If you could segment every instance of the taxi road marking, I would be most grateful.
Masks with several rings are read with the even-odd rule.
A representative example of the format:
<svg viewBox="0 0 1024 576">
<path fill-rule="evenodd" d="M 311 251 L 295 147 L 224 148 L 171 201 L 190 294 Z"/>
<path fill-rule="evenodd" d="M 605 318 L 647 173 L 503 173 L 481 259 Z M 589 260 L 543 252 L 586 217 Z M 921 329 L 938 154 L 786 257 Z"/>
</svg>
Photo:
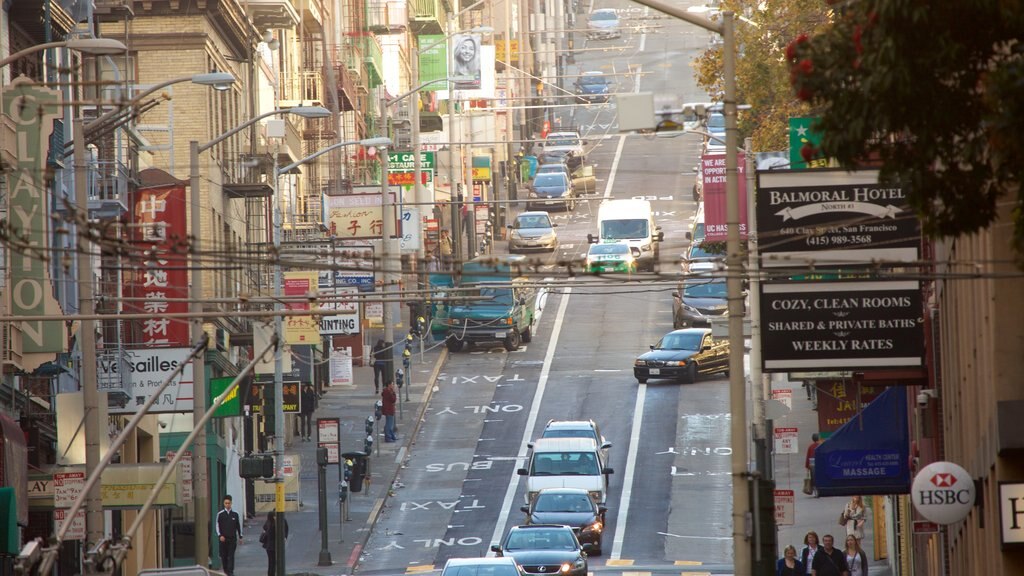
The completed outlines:
<svg viewBox="0 0 1024 576">
<path fill-rule="evenodd" d="M 433 571 L 435 569 L 433 565 L 424 565 L 420 566 L 410 566 L 406 568 L 406 574 L 413 574 Z"/>
</svg>

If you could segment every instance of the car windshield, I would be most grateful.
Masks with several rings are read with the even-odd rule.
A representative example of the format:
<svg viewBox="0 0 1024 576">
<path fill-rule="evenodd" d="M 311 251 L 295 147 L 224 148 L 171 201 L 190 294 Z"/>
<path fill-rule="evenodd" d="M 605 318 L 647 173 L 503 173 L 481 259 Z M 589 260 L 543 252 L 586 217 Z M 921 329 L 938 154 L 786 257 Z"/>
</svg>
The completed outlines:
<svg viewBox="0 0 1024 576">
<path fill-rule="evenodd" d="M 598 463 L 594 452 L 544 452 L 542 453 L 535 453 L 533 458 L 532 475 L 537 476 L 597 475 L 601 474 Z"/>
<path fill-rule="evenodd" d="M 551 173 L 568 173 L 568 168 L 565 164 L 555 163 L 542 165 L 538 170 L 538 174 Z"/>
<path fill-rule="evenodd" d="M 569 429 L 558 428 L 554 429 L 546 429 L 541 438 L 582 438 L 594 440 L 596 443 L 597 439 L 593 429 L 581 428 Z"/>
<path fill-rule="evenodd" d="M 616 20 L 618 19 L 617 14 L 613 11 L 602 11 L 598 10 L 591 14 L 590 19 L 593 20 L 606 20 L 604 21 Z"/>
<path fill-rule="evenodd" d="M 521 529 L 510 532 L 503 549 L 510 551 L 519 550 L 574 550 L 576 546 L 571 531 L 567 529 Z"/>
<path fill-rule="evenodd" d="M 656 349 L 667 350 L 699 350 L 704 335 L 700 333 L 690 333 L 676 334 L 672 333 L 665 336 L 655 347 Z"/>
<path fill-rule="evenodd" d="M 592 246 L 589 250 L 590 255 L 603 254 L 629 254 L 629 248 L 624 244 L 613 243 L 615 244 L 601 244 Z"/>
<path fill-rule="evenodd" d="M 520 229 L 543 228 L 550 228 L 551 226 L 549 219 L 546 215 L 522 215 L 517 218 L 515 225 L 516 228 Z"/>
<path fill-rule="evenodd" d="M 593 512 L 593 504 L 589 497 L 585 494 L 549 494 L 541 493 L 537 498 L 533 512 Z"/>
<path fill-rule="evenodd" d="M 559 173 L 546 173 L 537 175 L 534 181 L 534 186 L 543 186 L 547 187 L 556 186 L 565 186 L 565 178 L 563 174 Z"/>
<path fill-rule="evenodd" d="M 585 75 L 580 78 L 580 85 L 603 86 L 607 84 L 607 80 L 604 76 L 598 75 Z"/>
<path fill-rule="evenodd" d="M 707 123 L 708 129 L 715 129 L 718 131 L 725 129 L 725 122 L 724 115 L 720 114 L 713 114 L 708 117 Z"/>
<path fill-rule="evenodd" d="M 648 221 L 643 219 L 631 219 L 629 220 L 606 220 L 601 223 L 601 238 L 606 240 L 623 239 L 634 239 L 646 237 L 648 234 Z"/>
<path fill-rule="evenodd" d="M 718 298 L 725 299 L 728 295 L 725 281 L 712 281 L 710 282 L 685 282 L 683 290 L 685 297 L 694 298 Z"/>
<path fill-rule="evenodd" d="M 472 289 L 468 290 L 461 293 L 460 297 L 470 300 L 478 301 L 483 300 L 485 304 L 494 304 L 510 306 L 513 304 L 513 295 L 511 289 L 502 287 L 502 288 L 486 286 L 478 286 Z"/>
<path fill-rule="evenodd" d="M 442 576 L 519 576 L 518 572 L 514 566 L 507 564 L 485 564 L 483 565 L 465 565 L 448 567 L 443 572 Z"/>
<path fill-rule="evenodd" d="M 721 257 L 721 255 L 711 253 L 704 249 L 702 244 L 694 244 L 689 251 L 689 259 L 693 260 L 698 259 L 712 259 Z"/>
</svg>

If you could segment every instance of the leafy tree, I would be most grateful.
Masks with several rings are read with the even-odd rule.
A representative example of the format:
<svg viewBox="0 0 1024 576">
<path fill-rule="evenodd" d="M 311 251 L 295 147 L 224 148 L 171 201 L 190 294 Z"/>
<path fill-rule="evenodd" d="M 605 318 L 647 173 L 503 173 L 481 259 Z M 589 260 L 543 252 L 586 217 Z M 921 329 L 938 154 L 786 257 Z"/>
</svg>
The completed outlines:
<svg viewBox="0 0 1024 576">
<path fill-rule="evenodd" d="M 1009 202 L 1013 206 L 1014 246 L 1021 264 L 1024 260 L 1024 192 L 1021 188 L 1024 154 L 1024 10 L 1021 0 L 969 0 L 958 2 L 929 2 L 925 0 L 863 0 L 838 3 L 832 27 L 794 40 L 785 51 L 795 95 L 812 105 L 812 115 L 821 118 L 817 126 L 823 132 L 822 153 L 851 168 L 870 162 L 880 167 L 883 181 L 903 184 L 928 233 L 941 236 L 968 234 L 988 227 L 997 218 L 997 204 Z"/>
<path fill-rule="evenodd" d="M 753 137 L 754 150 L 787 150 L 789 145 L 788 118 L 809 115 L 810 107 L 796 97 L 789 83 L 789 65 L 783 56 L 787 43 L 801 34 L 808 34 L 823 28 L 829 21 L 829 7 L 820 0 L 776 0 L 760 3 L 744 0 L 724 0 L 721 7 L 743 17 L 735 22 L 737 49 L 736 79 L 739 104 L 750 104 L 750 109 L 741 111 L 739 121 L 741 133 Z M 722 64 L 723 49 L 720 43 L 712 46 L 696 59 L 693 65 L 697 82 L 704 90 L 720 99 L 723 89 Z"/>
</svg>

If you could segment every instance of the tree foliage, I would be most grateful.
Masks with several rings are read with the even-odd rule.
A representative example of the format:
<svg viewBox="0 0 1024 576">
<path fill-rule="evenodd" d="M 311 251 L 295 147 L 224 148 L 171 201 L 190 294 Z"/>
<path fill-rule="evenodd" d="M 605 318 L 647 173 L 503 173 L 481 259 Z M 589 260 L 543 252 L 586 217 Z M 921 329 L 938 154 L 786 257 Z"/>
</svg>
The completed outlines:
<svg viewBox="0 0 1024 576">
<path fill-rule="evenodd" d="M 821 118 L 817 126 L 823 133 L 822 152 L 846 167 L 857 167 L 867 160 L 880 165 L 883 180 L 904 185 L 928 232 L 942 237 L 969 234 L 988 227 L 997 216 L 997 203 L 1010 202 L 1013 207 L 1015 249 L 1019 258 L 1024 252 L 1024 195 L 1021 188 L 1024 154 L 1024 11 L 1021 0 L 969 0 L 958 2 L 929 2 L 925 0 L 860 0 L 836 5 L 835 21 L 827 29 L 795 39 L 787 49 L 793 93 L 812 106 L 812 115 Z"/>
<path fill-rule="evenodd" d="M 784 57 L 786 45 L 799 35 L 812 33 L 827 25 L 829 18 L 829 7 L 821 0 L 776 0 L 760 3 L 747 0 L 724 0 L 722 9 L 732 11 L 743 18 L 736 21 L 737 61 L 736 72 L 738 103 L 751 105 L 739 115 L 740 132 L 752 137 L 755 151 L 787 150 L 789 144 L 788 133 L 788 118 L 808 115 L 810 108 L 796 97 L 789 83 L 789 66 Z M 723 47 L 716 43 L 693 62 L 697 84 L 710 94 L 721 95 L 723 91 L 722 66 Z"/>
</svg>

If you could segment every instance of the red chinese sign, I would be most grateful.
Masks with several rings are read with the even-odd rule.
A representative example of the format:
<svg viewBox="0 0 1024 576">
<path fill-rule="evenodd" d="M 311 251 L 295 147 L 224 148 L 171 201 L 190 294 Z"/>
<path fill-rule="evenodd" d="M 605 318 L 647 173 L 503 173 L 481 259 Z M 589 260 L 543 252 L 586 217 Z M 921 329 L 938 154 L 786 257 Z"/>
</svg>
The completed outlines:
<svg viewBox="0 0 1024 576">
<path fill-rule="evenodd" d="M 137 192 L 133 208 L 133 238 L 143 259 L 131 275 L 132 295 L 145 300 L 131 303 L 132 311 L 153 315 L 141 322 L 141 343 L 149 346 L 164 347 L 186 347 L 190 344 L 188 320 L 168 318 L 166 314 L 187 312 L 188 263 L 187 252 L 186 190 L 184 185 L 173 184 L 141 189 Z"/>
<path fill-rule="evenodd" d="M 388 182 L 390 186 L 413 186 L 415 182 L 414 172 L 401 172 L 389 171 L 388 176 Z M 430 171 L 421 171 L 420 175 L 422 184 L 427 184 L 430 180 Z"/>
<path fill-rule="evenodd" d="M 726 154 L 704 154 L 701 159 L 702 182 L 705 208 L 705 241 L 715 242 L 727 240 L 727 206 L 726 183 Z M 739 217 L 740 239 L 747 238 L 747 199 L 745 161 L 743 154 L 738 154 L 738 171 Z"/>
<path fill-rule="evenodd" d="M 827 436 L 838 429 L 852 418 L 884 390 L 884 386 L 867 386 L 850 380 L 820 380 L 816 382 L 817 390 L 819 431 Z M 859 403 L 858 400 L 858 387 L 859 389 Z"/>
</svg>

